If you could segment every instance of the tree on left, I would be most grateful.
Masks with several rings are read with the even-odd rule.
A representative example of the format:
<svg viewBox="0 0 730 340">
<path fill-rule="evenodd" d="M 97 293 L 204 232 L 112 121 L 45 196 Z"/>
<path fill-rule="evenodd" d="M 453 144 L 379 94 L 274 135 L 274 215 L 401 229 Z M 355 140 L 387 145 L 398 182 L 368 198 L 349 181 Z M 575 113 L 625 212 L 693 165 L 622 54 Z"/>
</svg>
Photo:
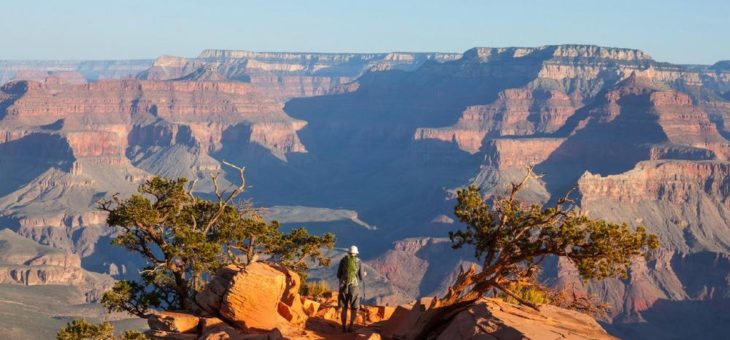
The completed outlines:
<svg viewBox="0 0 730 340">
<path fill-rule="evenodd" d="M 194 308 L 195 295 L 202 290 L 210 277 L 221 267 L 232 264 L 243 267 L 261 258 L 266 258 L 298 271 L 306 270 L 309 264 L 329 265 L 329 260 L 323 253 L 324 248 L 332 249 L 336 237 L 329 233 L 319 236 L 310 234 L 302 227 L 287 233 L 282 232 L 277 221 L 267 222 L 248 204 L 237 203 L 236 198 L 246 190 L 244 168 L 225 163 L 238 171 L 240 176 L 240 184 L 224 193 L 219 187 L 218 175 L 212 176 L 215 199 L 204 199 L 194 194 L 195 182 L 190 183 L 184 178 L 173 179 L 154 176 L 139 186 L 138 193 L 126 199 L 121 199 L 117 196 L 99 203 L 99 208 L 108 213 L 107 224 L 119 230 L 112 242 L 142 256 L 148 265 L 140 272 L 141 281 L 120 280 L 116 282 L 113 288 L 102 296 L 102 302 L 108 310 L 114 312 L 123 311 L 142 317 L 148 316 L 151 309 L 178 310 L 190 310 Z"/>
</svg>

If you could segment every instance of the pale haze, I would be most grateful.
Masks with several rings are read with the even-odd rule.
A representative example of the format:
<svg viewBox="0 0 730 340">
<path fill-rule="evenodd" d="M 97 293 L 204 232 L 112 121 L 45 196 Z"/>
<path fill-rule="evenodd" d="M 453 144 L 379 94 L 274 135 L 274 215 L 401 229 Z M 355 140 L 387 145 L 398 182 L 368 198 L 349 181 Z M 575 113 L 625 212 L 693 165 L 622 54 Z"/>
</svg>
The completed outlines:
<svg viewBox="0 0 730 340">
<path fill-rule="evenodd" d="M 475 46 L 503 47 L 508 46 L 533 46 L 570 43 L 635 48 L 645 51 L 660 61 L 688 64 L 710 64 L 730 58 L 730 27 L 727 23 L 730 2 L 718 0 L 682 1 L 510 1 L 193 1 L 186 0 L 122 1 L 25 1 L 6 1 L 0 14 L 1 46 L 0 59 L 150 59 L 162 55 L 195 56 L 205 48 L 274 51 L 365 52 L 409 51 L 447 51 L 460 52 Z"/>
</svg>

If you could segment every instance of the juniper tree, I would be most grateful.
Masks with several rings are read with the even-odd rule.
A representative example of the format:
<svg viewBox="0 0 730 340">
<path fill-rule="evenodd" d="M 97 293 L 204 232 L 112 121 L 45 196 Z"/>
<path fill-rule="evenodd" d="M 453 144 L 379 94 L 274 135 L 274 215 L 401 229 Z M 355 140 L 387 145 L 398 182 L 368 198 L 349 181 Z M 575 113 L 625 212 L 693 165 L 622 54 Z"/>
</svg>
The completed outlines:
<svg viewBox="0 0 730 340">
<path fill-rule="evenodd" d="M 124 200 L 116 196 L 99 204 L 100 209 L 108 213 L 107 224 L 120 230 L 112 242 L 142 256 L 147 265 L 140 273 L 141 281 L 120 280 L 116 282 L 113 288 L 102 296 L 102 303 L 111 311 L 125 311 L 141 317 L 146 316 L 150 308 L 189 310 L 193 306 L 195 294 L 201 290 L 216 270 L 226 265 L 233 264 L 244 267 L 262 256 L 267 256 L 273 260 L 299 271 L 307 269 L 307 260 L 326 265 L 329 261 L 322 252 L 323 247 L 331 249 L 336 241 L 334 235 L 328 233 L 321 236 L 311 235 L 302 227 L 287 233 L 282 232 L 277 221 L 267 222 L 247 204 L 236 204 L 235 200 L 245 189 L 244 169 L 226 163 L 239 171 L 241 184 L 224 194 L 219 188 L 217 175 L 212 177 L 215 199 L 207 200 L 193 194 L 194 182 L 190 186 L 185 178 L 172 179 L 154 176 L 139 186 L 138 193 Z"/>
<path fill-rule="evenodd" d="M 533 277 L 543 261 L 550 256 L 565 257 L 576 266 L 581 277 L 586 280 L 613 277 L 626 277 L 629 265 L 636 257 L 645 255 L 647 251 L 659 247 L 656 235 L 648 234 L 642 225 L 632 229 L 625 223 L 613 223 L 589 217 L 573 206 L 568 196 L 558 199 L 555 205 L 548 207 L 537 204 L 529 204 L 518 199 L 517 194 L 534 175 L 529 167 L 527 174 L 520 183 L 513 183 L 510 190 L 505 197 L 494 199 L 491 203 L 484 199 L 479 190 L 472 186 L 458 191 L 454 214 L 465 225 L 465 229 L 449 232 L 454 249 L 469 245 L 474 247 L 474 255 L 482 264 L 482 269 L 449 293 L 445 299 L 455 301 L 467 286 L 472 287 L 467 296 L 473 298 L 492 289 L 496 289 L 526 305 L 535 306 L 512 292 L 507 286 Z"/>
</svg>

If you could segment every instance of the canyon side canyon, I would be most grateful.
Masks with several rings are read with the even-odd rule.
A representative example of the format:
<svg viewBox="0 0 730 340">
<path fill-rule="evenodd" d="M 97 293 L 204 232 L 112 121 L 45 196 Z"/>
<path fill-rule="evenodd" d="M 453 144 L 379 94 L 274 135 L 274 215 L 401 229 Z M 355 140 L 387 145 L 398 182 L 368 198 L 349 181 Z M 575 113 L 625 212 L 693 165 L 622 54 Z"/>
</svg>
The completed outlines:
<svg viewBox="0 0 730 340">
<path fill-rule="evenodd" d="M 640 50 L 581 45 L 561 45 L 530 48 L 474 48 L 462 53 L 271 53 L 207 49 L 195 58 L 164 56 L 151 60 L 81 61 L 0 61 L 0 299 L 25 306 L 27 319 L 12 320 L 13 308 L 0 305 L 0 332 L 46 338 L 71 317 L 105 317 L 122 324 L 136 322 L 121 315 L 106 316 L 96 302 L 114 279 L 136 277 L 141 260 L 110 244 L 111 230 L 104 225 L 105 216 L 95 208 L 97 200 L 117 193 L 127 197 L 150 175 L 199 178 L 197 189 L 202 196 L 213 192 L 210 174 L 221 171 L 233 183 L 237 175 L 223 161 L 245 166 L 250 187 L 245 195 L 286 227 L 304 225 L 314 232 L 335 232 L 340 248 L 357 242 L 370 275 L 365 298 L 374 303 L 395 305 L 442 292 L 461 266 L 474 262 L 471 249 L 453 251 L 446 234 L 461 227 L 453 216 L 454 190 L 472 184 L 488 196 L 501 195 L 532 166 L 545 176 L 530 181 L 522 199 L 548 204 L 572 189 L 578 206 L 592 216 L 645 227 L 660 238 L 662 247 L 651 261 L 635 261 L 626 280 L 581 281 L 570 263 L 553 258 L 541 274 L 541 279 L 553 286 L 571 286 L 598 296 L 612 307 L 602 324 L 613 335 L 626 338 L 719 338 L 730 329 L 730 60 L 710 65 L 679 65 L 656 61 Z M 334 282 L 333 268 L 316 268 L 308 277 Z M 49 320 L 46 328 L 32 328 L 37 320 Z"/>
</svg>

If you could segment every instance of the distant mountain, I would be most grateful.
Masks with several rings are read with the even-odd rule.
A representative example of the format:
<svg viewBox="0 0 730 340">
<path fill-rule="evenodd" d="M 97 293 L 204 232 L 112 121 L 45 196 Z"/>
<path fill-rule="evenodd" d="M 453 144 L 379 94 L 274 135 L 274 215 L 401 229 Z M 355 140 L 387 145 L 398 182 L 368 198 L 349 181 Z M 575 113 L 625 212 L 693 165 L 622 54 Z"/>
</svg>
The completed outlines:
<svg viewBox="0 0 730 340">
<path fill-rule="evenodd" d="M 458 226 L 452 213 L 454 189 L 469 184 L 480 186 L 487 197 L 503 193 L 508 183 L 521 177 L 528 164 L 546 175 L 529 183 L 524 199 L 548 204 L 575 187 L 577 204 L 591 215 L 634 225 L 643 224 L 659 236 L 664 248 L 653 261 L 635 263 L 629 279 L 584 284 L 568 263 L 554 261 L 543 273 L 546 281 L 556 285 L 571 284 L 596 294 L 612 305 L 609 330 L 628 337 L 694 334 L 724 324 L 722 313 L 703 313 L 708 309 L 726 306 L 730 295 L 728 255 L 730 251 L 730 71 L 722 61 L 714 65 L 679 65 L 657 62 L 640 50 L 581 45 L 562 45 L 531 48 L 475 48 L 462 53 L 399 53 L 377 54 L 278 53 L 208 50 L 196 58 L 160 57 L 130 78 L 102 80 L 54 73 L 68 70 L 40 68 L 2 86 L 0 101 L 0 224 L 39 242 L 80 255 L 83 268 L 117 276 L 134 275 L 137 261 L 109 248 L 103 215 L 93 209 L 96 199 L 115 193 L 130 194 L 141 180 L 153 174 L 202 178 L 197 188 L 203 194 L 211 191 L 208 173 L 227 170 L 222 160 L 247 166 L 249 194 L 259 206 L 277 206 L 270 214 L 291 224 L 339 233 L 339 245 L 360 244 L 367 266 L 377 271 L 367 297 L 394 304 L 441 291 L 455 265 L 472 261 L 471 252 L 454 252 L 443 237 Z M 695 327 L 679 327 L 670 320 L 691 317 Z M 311 276 L 328 278 L 328 271 L 320 268 Z"/>
</svg>

